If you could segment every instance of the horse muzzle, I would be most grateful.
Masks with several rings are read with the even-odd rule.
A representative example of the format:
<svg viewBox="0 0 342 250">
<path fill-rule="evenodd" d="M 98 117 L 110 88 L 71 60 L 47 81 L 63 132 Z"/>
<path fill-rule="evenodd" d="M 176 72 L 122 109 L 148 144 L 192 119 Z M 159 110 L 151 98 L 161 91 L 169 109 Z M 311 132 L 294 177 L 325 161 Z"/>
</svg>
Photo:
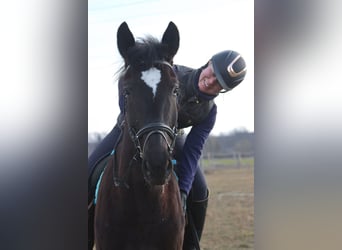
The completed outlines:
<svg viewBox="0 0 342 250">
<path fill-rule="evenodd" d="M 154 156 L 152 157 L 145 156 L 143 159 L 142 164 L 142 170 L 144 178 L 147 183 L 151 185 L 162 185 L 166 184 L 168 180 L 173 169 L 172 161 L 170 156 L 164 152 L 165 153 L 155 152 L 150 154 Z"/>
<path fill-rule="evenodd" d="M 145 181 L 151 185 L 164 185 L 167 181 L 173 169 L 172 158 L 173 150 L 177 133 L 176 126 L 172 129 L 168 126 L 163 123 L 150 123 L 135 133 L 131 127 L 130 132 L 131 136 L 137 150 L 138 155 L 142 160 L 142 170 L 144 177 Z M 144 144 L 140 145 L 140 140 L 142 140 Z"/>
</svg>

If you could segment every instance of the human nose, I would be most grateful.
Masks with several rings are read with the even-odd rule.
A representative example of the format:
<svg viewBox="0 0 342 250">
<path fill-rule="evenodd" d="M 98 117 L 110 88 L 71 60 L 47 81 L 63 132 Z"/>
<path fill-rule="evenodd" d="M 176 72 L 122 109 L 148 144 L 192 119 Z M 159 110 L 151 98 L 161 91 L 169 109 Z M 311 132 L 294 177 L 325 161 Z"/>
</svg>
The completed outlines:
<svg viewBox="0 0 342 250">
<path fill-rule="evenodd" d="M 213 85 L 217 82 L 217 78 L 213 76 L 209 78 L 208 81 L 209 85 Z"/>
</svg>

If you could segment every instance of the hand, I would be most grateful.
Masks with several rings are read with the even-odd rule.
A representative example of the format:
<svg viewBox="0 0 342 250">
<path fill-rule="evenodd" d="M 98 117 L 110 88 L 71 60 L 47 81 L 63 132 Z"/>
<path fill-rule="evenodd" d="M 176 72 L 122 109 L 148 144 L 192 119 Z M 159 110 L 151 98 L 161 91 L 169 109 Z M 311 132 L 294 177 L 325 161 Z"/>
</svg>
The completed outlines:
<svg viewBox="0 0 342 250">
<path fill-rule="evenodd" d="M 184 215 L 186 212 L 186 206 L 187 208 L 186 204 L 187 198 L 187 194 L 185 192 L 181 191 L 180 190 L 181 202 L 181 203 Z"/>
</svg>

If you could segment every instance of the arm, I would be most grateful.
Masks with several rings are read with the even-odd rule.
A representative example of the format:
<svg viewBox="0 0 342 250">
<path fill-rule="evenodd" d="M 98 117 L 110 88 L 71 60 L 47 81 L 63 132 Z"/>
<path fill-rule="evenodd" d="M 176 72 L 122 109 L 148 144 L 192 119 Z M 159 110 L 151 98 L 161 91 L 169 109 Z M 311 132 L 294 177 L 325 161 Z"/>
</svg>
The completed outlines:
<svg viewBox="0 0 342 250">
<path fill-rule="evenodd" d="M 178 168 L 179 186 L 180 190 L 188 194 L 191 188 L 194 177 L 198 167 L 198 162 L 201 156 L 202 151 L 204 144 L 208 137 L 211 131 L 214 126 L 216 119 L 217 107 L 215 103 L 207 117 L 199 124 L 192 127 L 188 135 L 184 144 L 183 149 L 180 160 L 180 164 Z"/>
</svg>

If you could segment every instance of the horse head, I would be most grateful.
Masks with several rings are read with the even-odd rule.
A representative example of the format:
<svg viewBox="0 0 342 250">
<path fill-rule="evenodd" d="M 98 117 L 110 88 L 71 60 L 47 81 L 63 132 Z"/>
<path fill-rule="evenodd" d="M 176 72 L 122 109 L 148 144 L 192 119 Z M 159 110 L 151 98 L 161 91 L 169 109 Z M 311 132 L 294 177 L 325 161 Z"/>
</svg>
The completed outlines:
<svg viewBox="0 0 342 250">
<path fill-rule="evenodd" d="M 172 66 L 172 60 L 178 49 L 179 45 L 179 33 L 175 24 L 170 22 L 160 41 L 152 37 L 145 39 L 136 41 L 127 24 L 125 22 L 120 25 L 117 34 L 117 41 L 118 49 L 125 62 L 125 66 L 119 80 L 121 93 L 124 97 L 125 125 L 126 132 L 129 133 L 138 156 L 141 159 L 142 171 L 145 181 L 151 185 L 161 185 L 165 184 L 172 170 L 172 159 L 173 149 L 176 137 L 177 125 L 177 104 L 178 82 L 177 77 Z"/>
</svg>

